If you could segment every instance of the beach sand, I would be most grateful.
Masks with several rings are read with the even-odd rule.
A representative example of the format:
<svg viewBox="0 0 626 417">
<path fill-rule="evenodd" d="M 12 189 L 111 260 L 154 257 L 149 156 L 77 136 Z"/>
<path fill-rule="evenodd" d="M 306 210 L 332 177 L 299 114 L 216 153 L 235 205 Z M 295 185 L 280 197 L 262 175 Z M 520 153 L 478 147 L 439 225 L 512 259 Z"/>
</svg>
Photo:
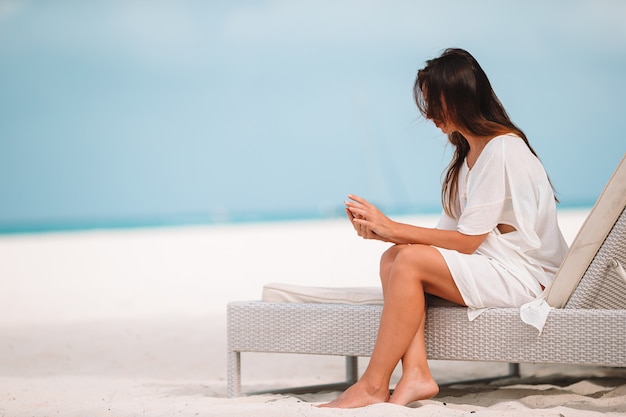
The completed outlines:
<svg viewBox="0 0 626 417">
<path fill-rule="evenodd" d="M 225 305 L 230 300 L 259 299 L 263 284 L 272 282 L 325 286 L 366 286 L 378 284 L 377 263 L 387 244 L 358 239 L 346 220 L 333 219 L 315 221 L 32 234 L 0 236 L 0 416 L 347 416 L 573 416 L 626 415 L 626 370 L 613 368 L 522 364 L 522 378 L 490 384 L 458 384 L 442 387 L 440 394 L 431 400 L 417 402 L 407 407 L 381 404 L 354 410 L 319 409 L 314 405 L 337 397 L 337 391 L 296 396 L 268 394 L 226 398 L 226 338 Z M 263 354 L 243 355 L 242 380 L 246 391 L 335 382 L 344 378 L 344 360 L 339 357 Z M 440 384 L 506 373 L 506 364 L 471 362 L 431 361 L 434 376 Z M 586 210 L 560 211 L 560 223 L 567 240 L 572 241 L 586 214 Z M 436 217 L 424 216 L 401 219 L 430 227 L 436 223 Z M 368 358 L 359 358 L 362 371 Z"/>
</svg>

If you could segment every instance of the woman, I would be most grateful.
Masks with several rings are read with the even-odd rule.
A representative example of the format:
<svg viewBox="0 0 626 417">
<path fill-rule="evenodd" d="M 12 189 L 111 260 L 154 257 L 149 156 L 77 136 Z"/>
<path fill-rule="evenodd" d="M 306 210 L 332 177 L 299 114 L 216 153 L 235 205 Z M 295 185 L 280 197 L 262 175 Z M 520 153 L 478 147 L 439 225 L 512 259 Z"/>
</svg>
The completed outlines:
<svg viewBox="0 0 626 417">
<path fill-rule="evenodd" d="M 435 230 L 392 221 L 365 199 L 351 195 L 346 203 L 346 211 L 359 236 L 368 239 L 376 239 L 395 244 L 382 255 L 380 270 L 384 301 L 378 336 L 369 364 L 359 381 L 333 401 L 322 406 L 349 408 L 387 401 L 403 405 L 435 396 L 439 389 L 432 377 L 427 363 L 424 336 L 426 305 L 425 294 L 431 294 L 467 307 L 471 319 L 488 307 L 517 307 L 536 298 L 552 280 L 568 248 L 558 227 L 554 193 L 547 175 L 523 132 L 512 122 L 493 90 L 483 70 L 469 53 L 460 49 L 448 49 L 439 57 L 430 61 L 418 72 L 413 94 L 420 112 L 445 133 L 455 149 L 442 186 L 443 215 Z M 390 397 L 389 385 L 392 372 L 400 359 L 402 363 L 402 376 Z"/>
</svg>

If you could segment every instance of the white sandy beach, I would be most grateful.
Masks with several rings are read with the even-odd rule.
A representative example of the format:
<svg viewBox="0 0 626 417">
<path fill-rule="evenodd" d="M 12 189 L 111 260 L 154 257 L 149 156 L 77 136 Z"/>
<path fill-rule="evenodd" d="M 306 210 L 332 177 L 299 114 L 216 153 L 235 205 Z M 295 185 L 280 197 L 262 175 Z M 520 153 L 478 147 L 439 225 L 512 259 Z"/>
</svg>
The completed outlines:
<svg viewBox="0 0 626 417">
<path fill-rule="evenodd" d="M 259 299 L 263 284 L 273 282 L 325 286 L 377 286 L 377 260 L 387 244 L 358 239 L 346 220 L 337 219 L 319 221 L 14 235 L 0 236 L 0 416 L 285 416 L 573 416 L 626 415 L 626 370 L 579 366 L 522 365 L 522 379 L 490 385 L 481 384 L 444 386 L 437 397 L 405 407 L 383 404 L 352 410 L 317 409 L 314 404 L 336 397 L 337 392 L 296 395 L 255 395 L 232 399 L 226 398 L 226 339 L 225 306 L 229 300 Z M 337 381 L 343 378 L 343 358 L 292 355 L 244 354 L 242 377 L 245 391 Z M 506 372 L 506 364 L 432 361 L 434 377 L 442 383 Z M 584 219 L 587 210 L 560 211 L 560 223 L 567 240 L 571 242 Z M 413 217 L 404 220 L 432 226 L 437 217 Z M 360 358 L 362 370 L 368 358 Z"/>
</svg>

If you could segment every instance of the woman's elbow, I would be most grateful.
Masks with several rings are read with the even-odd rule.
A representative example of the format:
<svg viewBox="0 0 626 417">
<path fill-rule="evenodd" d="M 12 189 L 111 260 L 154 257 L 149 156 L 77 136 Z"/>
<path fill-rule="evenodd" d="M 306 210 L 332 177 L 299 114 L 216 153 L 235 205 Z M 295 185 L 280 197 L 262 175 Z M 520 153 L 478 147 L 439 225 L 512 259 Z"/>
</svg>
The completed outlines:
<svg viewBox="0 0 626 417">
<path fill-rule="evenodd" d="M 463 246 L 458 249 L 458 253 L 459 252 L 463 254 L 473 254 L 478 248 L 478 246 Z"/>
<path fill-rule="evenodd" d="M 476 252 L 476 251 L 484 241 L 488 234 L 478 235 L 467 235 L 461 234 L 462 238 L 459 243 L 459 247 L 458 252 L 465 254 L 472 254 Z"/>
</svg>

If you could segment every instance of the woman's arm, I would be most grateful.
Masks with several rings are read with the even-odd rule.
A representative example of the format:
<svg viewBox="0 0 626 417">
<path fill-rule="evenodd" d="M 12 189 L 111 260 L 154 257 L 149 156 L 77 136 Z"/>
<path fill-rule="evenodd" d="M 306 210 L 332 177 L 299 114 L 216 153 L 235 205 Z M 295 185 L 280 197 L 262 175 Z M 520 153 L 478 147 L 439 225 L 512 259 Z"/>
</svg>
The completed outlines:
<svg viewBox="0 0 626 417">
<path fill-rule="evenodd" d="M 466 235 L 454 230 L 444 230 L 420 227 L 392 221 L 373 205 L 366 200 L 357 196 L 349 195 L 350 201 L 346 201 L 346 210 L 355 229 L 360 236 L 366 239 L 375 239 L 398 244 L 425 244 L 458 251 L 462 253 L 473 253 L 486 238 L 488 234 L 476 235 Z"/>
</svg>

